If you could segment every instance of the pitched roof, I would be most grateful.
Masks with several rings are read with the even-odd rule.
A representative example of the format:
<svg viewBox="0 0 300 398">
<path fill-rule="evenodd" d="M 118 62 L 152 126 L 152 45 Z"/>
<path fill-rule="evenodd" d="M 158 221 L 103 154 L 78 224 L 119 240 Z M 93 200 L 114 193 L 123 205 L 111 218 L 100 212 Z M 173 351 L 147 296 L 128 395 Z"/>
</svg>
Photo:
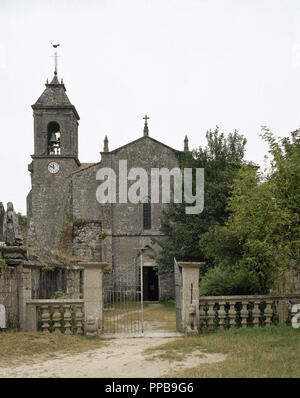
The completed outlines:
<svg viewBox="0 0 300 398">
<path fill-rule="evenodd" d="M 142 140 L 147 139 L 159 144 L 175 152 L 177 152 L 179 151 L 175 149 L 153 138 L 149 136 L 143 136 L 139 138 L 126 144 L 111 151 L 108 153 L 115 153 L 122 149 L 138 142 Z"/>
<path fill-rule="evenodd" d="M 81 163 L 81 164 L 78 169 L 74 171 L 70 174 L 73 174 L 71 175 L 79 173 L 91 167 L 96 165 L 100 165 L 101 164 L 101 160 L 100 162 L 94 163 Z"/>
<path fill-rule="evenodd" d="M 95 164 L 96 163 L 81 163 L 80 167 L 78 168 L 80 169 L 84 169 Z"/>
</svg>

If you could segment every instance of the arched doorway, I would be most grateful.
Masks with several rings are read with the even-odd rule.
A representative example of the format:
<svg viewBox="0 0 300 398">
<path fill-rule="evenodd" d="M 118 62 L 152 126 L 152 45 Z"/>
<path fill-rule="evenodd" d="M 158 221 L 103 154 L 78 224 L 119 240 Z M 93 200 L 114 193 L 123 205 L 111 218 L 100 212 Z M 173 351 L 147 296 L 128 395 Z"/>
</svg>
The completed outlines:
<svg viewBox="0 0 300 398">
<path fill-rule="evenodd" d="M 157 273 L 155 261 L 154 261 L 153 257 L 155 253 L 148 245 L 143 250 L 142 256 L 141 258 L 142 262 L 143 278 L 143 301 L 159 301 L 159 281 Z"/>
</svg>

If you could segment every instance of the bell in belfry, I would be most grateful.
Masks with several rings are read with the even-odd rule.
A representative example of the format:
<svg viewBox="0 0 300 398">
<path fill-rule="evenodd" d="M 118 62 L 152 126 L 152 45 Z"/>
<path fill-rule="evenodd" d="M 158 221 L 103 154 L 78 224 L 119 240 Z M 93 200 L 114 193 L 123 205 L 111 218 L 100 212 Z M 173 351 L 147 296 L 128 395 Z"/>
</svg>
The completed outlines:
<svg viewBox="0 0 300 398">
<path fill-rule="evenodd" d="M 56 154 L 56 148 L 58 148 L 59 141 L 58 141 L 56 137 L 56 133 L 54 132 L 52 132 L 50 137 L 48 145 L 49 145 L 49 154 Z"/>
<path fill-rule="evenodd" d="M 52 146 L 52 147 L 58 144 L 58 140 L 56 138 L 56 134 L 53 132 L 51 135 L 51 137 L 49 141 L 50 146 Z"/>
</svg>

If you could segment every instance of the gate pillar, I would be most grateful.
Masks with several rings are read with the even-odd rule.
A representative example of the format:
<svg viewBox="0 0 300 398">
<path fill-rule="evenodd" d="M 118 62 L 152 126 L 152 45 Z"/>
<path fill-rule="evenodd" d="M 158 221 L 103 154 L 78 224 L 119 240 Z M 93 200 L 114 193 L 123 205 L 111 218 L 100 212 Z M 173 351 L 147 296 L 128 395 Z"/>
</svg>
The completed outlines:
<svg viewBox="0 0 300 398">
<path fill-rule="evenodd" d="M 199 268 L 205 264 L 204 262 L 178 262 L 178 265 L 182 267 L 182 328 L 184 333 L 191 334 L 198 334 L 199 316 Z"/>
<path fill-rule="evenodd" d="M 85 334 L 90 335 L 94 335 L 98 334 L 102 332 L 103 312 L 103 277 L 104 269 L 107 265 L 107 263 L 97 262 L 85 262 L 80 264 L 84 267 L 84 287 L 83 291 L 85 319 Z"/>
</svg>

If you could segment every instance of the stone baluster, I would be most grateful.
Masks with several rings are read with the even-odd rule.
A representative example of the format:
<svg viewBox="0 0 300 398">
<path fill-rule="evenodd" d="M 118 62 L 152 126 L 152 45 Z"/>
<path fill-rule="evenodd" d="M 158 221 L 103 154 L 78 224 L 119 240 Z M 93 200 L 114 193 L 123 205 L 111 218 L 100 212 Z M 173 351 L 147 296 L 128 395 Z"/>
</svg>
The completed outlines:
<svg viewBox="0 0 300 398">
<path fill-rule="evenodd" d="M 83 334 L 83 327 L 82 323 L 83 319 L 82 305 L 81 304 L 77 304 L 75 307 L 75 315 L 76 319 L 77 335 L 79 335 Z"/>
<path fill-rule="evenodd" d="M 279 321 L 279 326 L 285 326 L 287 321 L 288 309 L 288 301 L 284 299 L 279 299 L 277 303 L 277 309 Z"/>
<path fill-rule="evenodd" d="M 47 305 L 43 305 L 40 307 L 41 311 L 41 324 L 42 332 L 46 333 L 50 333 L 49 329 L 50 325 L 50 315 L 49 306 Z"/>
<path fill-rule="evenodd" d="M 254 306 L 252 314 L 253 314 L 253 325 L 254 327 L 258 327 L 259 325 L 260 310 L 259 307 L 259 301 L 254 301 Z"/>
<path fill-rule="evenodd" d="M 213 329 L 214 327 L 215 313 L 214 308 L 213 308 L 215 303 L 213 302 L 209 302 L 208 305 L 209 306 L 207 316 L 208 314 L 208 326 L 209 330 Z"/>
<path fill-rule="evenodd" d="M 224 322 L 226 317 L 226 313 L 225 308 L 226 302 L 224 301 L 220 301 L 219 303 L 220 307 L 218 313 L 219 323 L 219 327 L 222 331 L 225 327 Z"/>
<path fill-rule="evenodd" d="M 65 329 L 65 333 L 66 335 L 70 335 L 72 334 L 71 327 L 71 316 L 70 305 L 68 304 L 66 304 L 63 306 L 64 310 L 64 317 Z"/>
<path fill-rule="evenodd" d="M 248 302 L 242 302 L 241 305 L 242 307 L 240 313 L 242 320 L 241 319 L 241 324 L 242 328 L 246 328 L 247 327 L 248 313 L 248 307 L 247 309 Z"/>
<path fill-rule="evenodd" d="M 55 304 L 54 306 L 53 304 L 53 311 L 54 309 L 53 316 L 53 320 L 54 324 L 53 325 L 54 333 L 61 333 L 61 320 L 62 316 L 60 310 L 60 306 L 59 304 Z"/>
<path fill-rule="evenodd" d="M 236 323 L 236 317 L 235 302 L 230 302 L 229 304 L 230 306 L 229 311 L 228 315 L 229 313 L 229 318 L 230 328 L 234 327 Z"/>
<path fill-rule="evenodd" d="M 272 317 L 273 313 L 272 306 L 272 302 L 273 301 L 270 300 L 266 301 L 266 307 L 264 311 L 265 319 L 265 324 L 266 326 L 270 326 L 272 322 Z"/>
<path fill-rule="evenodd" d="M 205 303 L 201 303 L 203 304 L 200 304 L 199 309 L 199 318 L 200 328 L 203 329 L 207 327 L 206 320 L 206 313 L 204 309 L 205 305 Z"/>
</svg>

